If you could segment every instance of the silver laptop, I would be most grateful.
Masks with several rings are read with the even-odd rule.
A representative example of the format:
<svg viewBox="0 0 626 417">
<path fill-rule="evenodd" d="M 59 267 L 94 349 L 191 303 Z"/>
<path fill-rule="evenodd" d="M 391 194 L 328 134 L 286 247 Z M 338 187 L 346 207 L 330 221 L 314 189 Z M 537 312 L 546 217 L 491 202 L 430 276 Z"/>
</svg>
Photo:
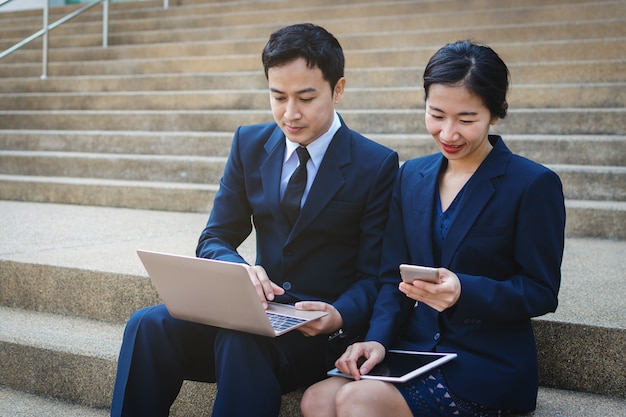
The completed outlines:
<svg viewBox="0 0 626 417">
<path fill-rule="evenodd" d="M 326 315 L 326 312 L 296 310 L 294 306 L 277 303 L 269 303 L 268 310 L 264 310 L 244 264 L 140 250 L 138 254 L 167 309 L 173 317 L 209 325 L 272 337 L 281 335 L 310 321 Z"/>
</svg>

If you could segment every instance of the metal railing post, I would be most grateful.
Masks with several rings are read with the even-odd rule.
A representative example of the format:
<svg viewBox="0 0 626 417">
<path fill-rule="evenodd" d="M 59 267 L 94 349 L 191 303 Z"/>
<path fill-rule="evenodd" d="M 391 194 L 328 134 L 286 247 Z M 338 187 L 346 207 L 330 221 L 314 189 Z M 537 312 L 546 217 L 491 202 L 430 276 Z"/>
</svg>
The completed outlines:
<svg viewBox="0 0 626 417">
<path fill-rule="evenodd" d="M 43 34 L 42 67 L 43 65 L 41 79 L 46 79 L 48 75 L 48 42 L 49 10 L 49 0 L 44 0 L 43 21 Z"/>
<path fill-rule="evenodd" d="M 107 48 L 108 46 L 108 32 L 109 10 L 109 0 L 104 0 L 103 5 L 103 27 L 102 31 L 103 31 L 102 35 L 103 39 L 102 40 L 102 44 L 103 48 Z"/>
<path fill-rule="evenodd" d="M 43 17 L 43 28 L 37 32 L 17 43 L 8 49 L 0 52 L 0 59 L 5 57 L 38 38 L 42 36 L 42 72 L 41 79 L 46 79 L 48 76 L 48 51 L 49 47 L 48 42 L 48 32 L 53 29 L 81 14 L 100 3 L 103 3 L 103 20 L 102 37 L 103 35 L 102 46 L 108 48 L 109 20 L 109 0 L 97 0 L 86 4 L 79 9 L 63 17 L 49 25 L 49 20 L 50 0 L 44 0 Z M 169 0 L 164 0 L 163 6 L 166 10 L 169 6 Z M 0 6 L 1 6 L 13 0 L 0 0 Z"/>
</svg>

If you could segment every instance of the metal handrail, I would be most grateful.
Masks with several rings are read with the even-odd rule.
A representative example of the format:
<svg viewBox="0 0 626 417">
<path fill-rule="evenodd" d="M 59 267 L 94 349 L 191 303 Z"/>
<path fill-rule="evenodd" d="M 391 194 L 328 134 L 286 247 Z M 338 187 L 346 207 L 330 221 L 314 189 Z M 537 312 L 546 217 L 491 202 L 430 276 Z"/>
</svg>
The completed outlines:
<svg viewBox="0 0 626 417">
<path fill-rule="evenodd" d="M 49 25 L 49 0 L 45 0 L 43 12 L 43 28 L 37 32 L 14 45 L 0 54 L 1 59 L 31 42 L 39 37 L 43 36 L 42 65 L 42 72 L 41 79 L 46 79 L 48 75 L 48 32 L 66 22 L 88 10 L 100 3 L 103 3 L 103 37 L 102 44 L 103 48 L 108 48 L 108 20 L 109 0 L 97 0 L 84 6 L 65 16 Z M 0 7 L 6 4 L 13 0 L 7 0 L 0 3 Z"/>
</svg>

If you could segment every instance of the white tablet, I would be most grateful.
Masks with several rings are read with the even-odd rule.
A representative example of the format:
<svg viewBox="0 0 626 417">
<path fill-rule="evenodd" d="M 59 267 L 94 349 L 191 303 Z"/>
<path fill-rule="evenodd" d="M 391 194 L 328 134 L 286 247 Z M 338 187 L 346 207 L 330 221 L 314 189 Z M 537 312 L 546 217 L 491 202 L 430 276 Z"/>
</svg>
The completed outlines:
<svg viewBox="0 0 626 417">
<path fill-rule="evenodd" d="M 363 379 L 374 379 L 392 382 L 405 382 L 417 376 L 425 373 L 457 357 L 456 353 L 424 352 L 395 350 L 389 350 L 387 353 L 383 362 L 374 367 L 368 374 L 360 376 Z M 334 368 L 326 373 L 330 376 L 338 376 L 353 379 L 351 375 L 345 374 Z"/>
</svg>

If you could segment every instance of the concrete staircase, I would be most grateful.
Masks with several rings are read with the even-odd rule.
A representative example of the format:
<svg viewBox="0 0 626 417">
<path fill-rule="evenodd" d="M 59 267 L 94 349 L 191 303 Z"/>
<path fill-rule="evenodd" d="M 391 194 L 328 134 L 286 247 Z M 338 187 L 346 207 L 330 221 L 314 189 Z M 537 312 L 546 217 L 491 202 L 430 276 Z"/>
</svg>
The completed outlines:
<svg viewBox="0 0 626 417">
<path fill-rule="evenodd" d="M 240 1 L 180 0 L 166 10 L 156 0 L 111 4 L 109 48 L 100 48 L 101 15 L 99 7 L 50 33 L 49 79 L 40 81 L 41 53 L 38 42 L 0 61 L 0 372 L 0 416 L 100 416 L 108 413 L 120 341 L 125 321 L 133 310 L 159 300 L 134 252 L 138 247 L 191 255 L 206 219 L 228 152 L 233 130 L 239 125 L 272 120 L 259 53 L 271 32 L 283 25 L 307 20 L 323 25 L 337 36 L 346 52 L 347 93 L 339 111 L 351 127 L 399 151 L 402 161 L 435 151 L 423 125 L 422 69 L 433 52 L 446 42 L 469 38 L 492 45 L 509 65 L 513 79 L 509 116 L 496 127 L 514 151 L 552 167 L 562 177 L 567 201 L 567 238 L 560 305 L 557 312 L 535 320 L 541 383 L 537 417 L 626 416 L 626 315 L 624 263 L 626 250 L 626 4 L 623 0 L 471 0 Z M 0 13 L 0 51 L 40 29 L 40 11 Z M 186 383 L 171 415 L 190 416 L 209 415 L 215 387 L 210 384 Z M 284 396 L 283 416 L 298 415 L 299 392 Z M 252 261 L 255 243 L 249 238 L 241 250 Z M 74 8 L 52 8 L 52 21 Z"/>
</svg>

